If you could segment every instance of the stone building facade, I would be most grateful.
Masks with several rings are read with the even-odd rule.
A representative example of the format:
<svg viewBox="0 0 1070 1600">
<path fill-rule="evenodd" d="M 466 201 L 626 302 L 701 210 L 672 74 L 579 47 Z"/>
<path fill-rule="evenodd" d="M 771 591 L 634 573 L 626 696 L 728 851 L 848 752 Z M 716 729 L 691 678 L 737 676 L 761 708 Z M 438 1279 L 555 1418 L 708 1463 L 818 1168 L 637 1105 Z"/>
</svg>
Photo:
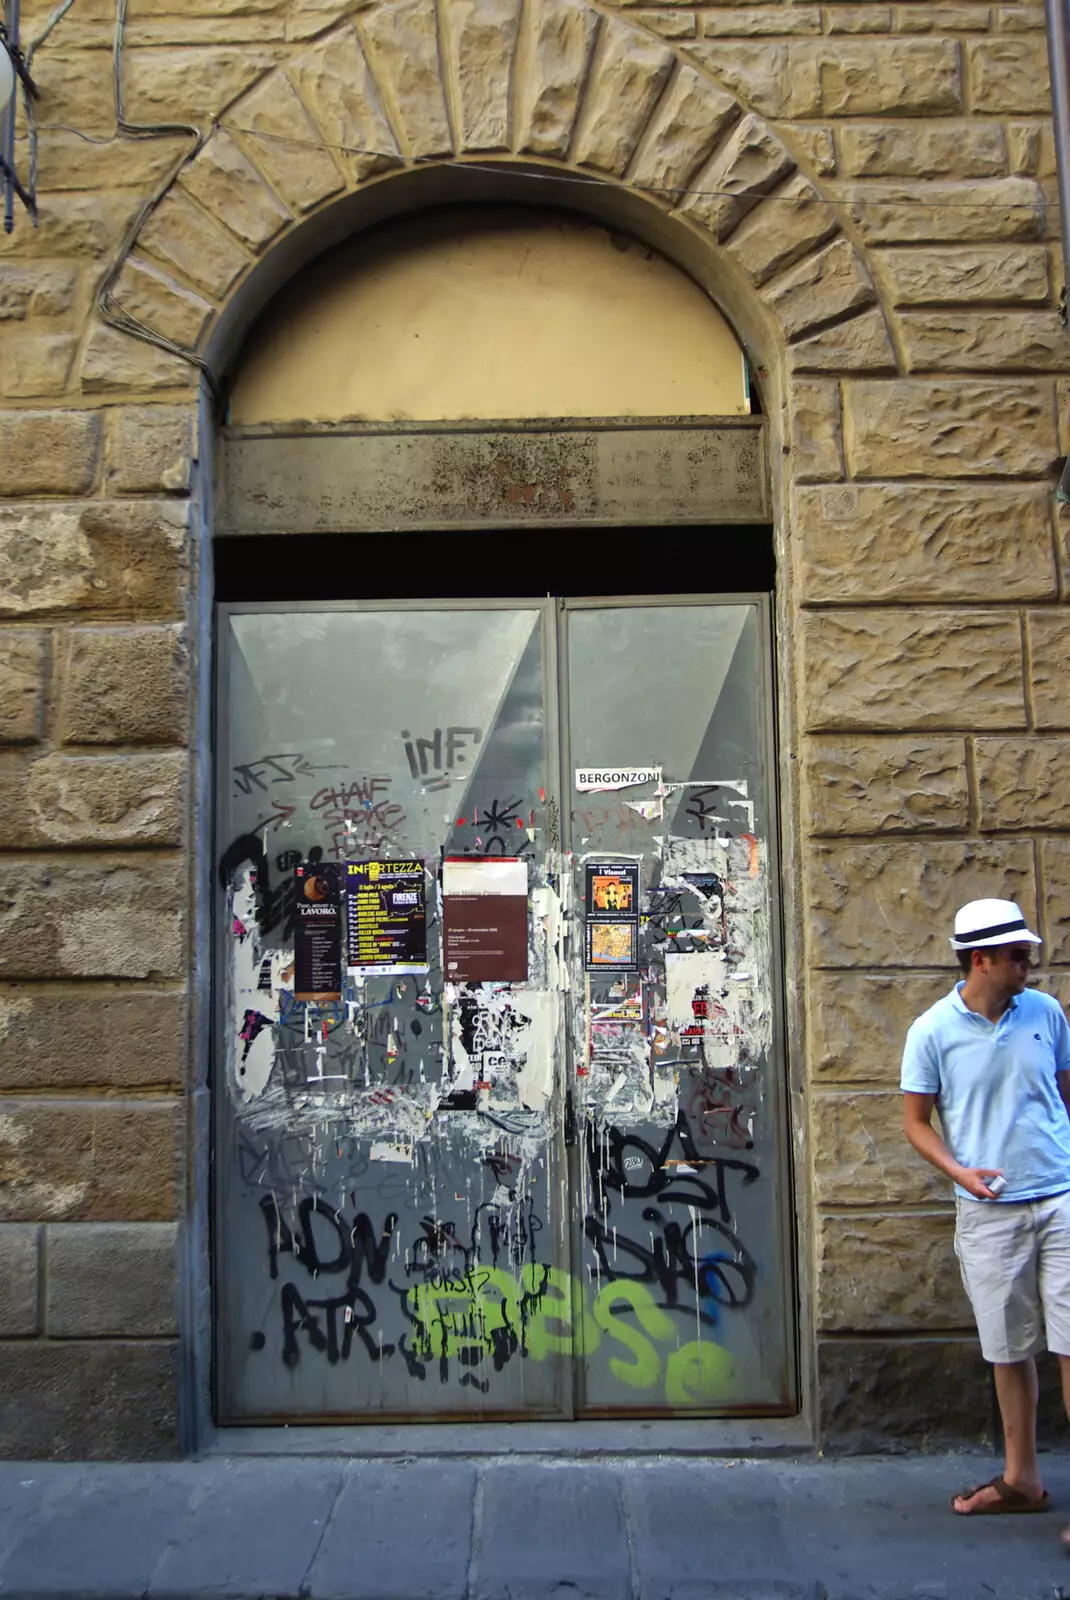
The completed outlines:
<svg viewBox="0 0 1070 1600">
<path fill-rule="evenodd" d="M 906 1023 L 949 984 L 946 934 L 956 905 L 978 894 L 1015 896 L 1043 933 L 1051 983 L 1070 998 L 1070 727 L 1067 515 L 1054 496 L 1070 433 L 1070 346 L 1057 309 L 1062 281 L 1043 7 L 1029 3 L 615 5 L 574 0 L 201 0 L 131 3 L 117 69 L 128 133 L 116 128 L 110 3 L 78 0 L 37 51 L 40 227 L 21 216 L 0 251 L 0 1452 L 15 1456 L 151 1456 L 193 1448 L 211 1419 L 207 922 L 211 736 L 211 462 L 219 412 L 200 360 L 224 393 L 243 337 L 270 296 L 329 244 L 358 234 L 404 184 L 464 199 L 466 168 L 589 183 L 591 213 L 652 244 L 709 290 L 748 352 L 763 397 L 775 537 L 779 766 L 790 1135 L 798 1292 L 799 1436 L 835 1444 L 976 1437 L 988 1428 L 989 1396 L 952 1257 L 950 1193 L 899 1134 L 898 1048 Z M 24 10 L 24 44 L 46 17 L 38 4 Z"/>
</svg>

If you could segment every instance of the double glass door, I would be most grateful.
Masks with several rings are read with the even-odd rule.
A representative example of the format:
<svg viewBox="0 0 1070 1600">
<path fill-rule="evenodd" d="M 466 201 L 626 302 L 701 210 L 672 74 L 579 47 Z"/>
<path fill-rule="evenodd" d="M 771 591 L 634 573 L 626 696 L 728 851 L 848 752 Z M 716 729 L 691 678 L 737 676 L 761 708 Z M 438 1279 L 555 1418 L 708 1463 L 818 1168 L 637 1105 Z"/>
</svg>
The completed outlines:
<svg viewBox="0 0 1070 1600">
<path fill-rule="evenodd" d="M 792 1277 L 780 1032 L 770 650 L 763 598 L 223 607 L 219 621 L 214 1230 L 217 1413 L 220 1421 L 763 1414 L 795 1410 Z"/>
</svg>

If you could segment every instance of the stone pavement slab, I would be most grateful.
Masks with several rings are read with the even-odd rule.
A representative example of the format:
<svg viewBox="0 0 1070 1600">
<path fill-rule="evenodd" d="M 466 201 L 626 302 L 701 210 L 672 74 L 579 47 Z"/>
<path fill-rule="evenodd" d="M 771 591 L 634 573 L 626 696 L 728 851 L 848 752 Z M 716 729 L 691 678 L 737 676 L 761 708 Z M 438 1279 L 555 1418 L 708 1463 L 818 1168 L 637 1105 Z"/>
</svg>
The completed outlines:
<svg viewBox="0 0 1070 1600">
<path fill-rule="evenodd" d="M 286 1462 L 223 1461 L 221 1472 L 198 1484 L 194 1474 L 188 1514 L 153 1567 L 146 1591 L 151 1600 L 184 1600 L 192 1594 L 210 1600 L 226 1600 L 231 1594 L 262 1593 L 297 1594 L 322 1542 L 327 1524 L 342 1487 L 346 1467 L 340 1462 L 309 1461 L 298 1476 L 289 1470 Z"/>
<path fill-rule="evenodd" d="M 546 1464 L 536 1478 L 528 1465 L 518 1463 L 484 1474 L 482 1503 L 472 1564 L 471 1600 L 562 1600 L 569 1596 L 593 1600 L 631 1600 L 633 1592 L 631 1561 L 618 1472 L 592 1465 Z"/>
<path fill-rule="evenodd" d="M 143 1465 L 0 1463 L 0 1600 L 413 1600 L 1070 1600 L 1070 1560 L 1061 1548 L 1060 1529 L 1070 1518 L 1070 1454 L 1045 1456 L 1045 1474 L 1057 1508 L 1048 1516 L 955 1519 L 946 1505 L 955 1489 L 991 1476 L 999 1465 L 986 1455 L 784 1460 L 651 1457 L 594 1461 L 520 1454 L 507 1459 L 244 1457 Z"/>
<path fill-rule="evenodd" d="M 477 1473 L 473 1464 L 449 1461 L 397 1462 L 351 1463 L 324 1537 L 309 1572 L 305 1592 L 319 1600 L 466 1600 Z"/>
</svg>

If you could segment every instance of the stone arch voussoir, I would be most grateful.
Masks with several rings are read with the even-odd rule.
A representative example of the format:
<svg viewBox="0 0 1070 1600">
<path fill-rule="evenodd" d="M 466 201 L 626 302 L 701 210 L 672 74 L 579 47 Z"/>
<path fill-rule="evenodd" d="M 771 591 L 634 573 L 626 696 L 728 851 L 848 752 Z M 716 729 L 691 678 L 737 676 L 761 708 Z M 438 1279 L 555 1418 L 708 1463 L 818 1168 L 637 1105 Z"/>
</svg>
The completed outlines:
<svg viewBox="0 0 1070 1600">
<path fill-rule="evenodd" d="M 247 271 L 311 213 L 394 171 L 456 158 L 512 159 L 626 186 L 703 237 L 759 298 L 783 339 L 790 372 L 895 371 L 896 362 L 884 312 L 862 253 L 841 229 L 836 211 L 770 124 L 716 78 L 715 65 L 694 62 L 659 35 L 578 0 L 480 0 L 379 0 L 293 52 L 226 109 L 199 150 L 153 205 L 123 260 L 112 291 L 113 303 L 144 327 L 190 352 L 204 350 L 217 316 Z M 124 339 L 100 325 L 86 344 L 82 383 L 91 388 L 102 365 L 100 340 Z"/>
</svg>

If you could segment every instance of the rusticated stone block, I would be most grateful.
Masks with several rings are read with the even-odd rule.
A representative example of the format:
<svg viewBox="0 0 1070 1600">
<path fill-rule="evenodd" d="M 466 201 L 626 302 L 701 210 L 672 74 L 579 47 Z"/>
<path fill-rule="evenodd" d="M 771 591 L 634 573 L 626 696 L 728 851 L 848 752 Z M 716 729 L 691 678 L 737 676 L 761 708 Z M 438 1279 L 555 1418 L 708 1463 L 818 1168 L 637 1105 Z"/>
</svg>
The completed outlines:
<svg viewBox="0 0 1070 1600">
<path fill-rule="evenodd" d="M 950 1201 L 953 1191 L 950 1181 L 919 1156 L 903 1133 L 903 1095 L 899 1092 L 849 1090 L 815 1092 L 811 1102 L 810 1130 L 815 1200 L 821 1206 L 850 1206 L 929 1205 Z"/>
<path fill-rule="evenodd" d="M 459 144 L 465 150 L 502 150 L 510 145 L 510 80 L 521 8 L 519 0 L 461 0 L 441 15 L 448 20 L 447 40 L 452 53 L 459 94 Z"/>
<path fill-rule="evenodd" d="M 946 966 L 950 958 L 949 941 L 957 908 L 973 899 L 991 897 L 1017 900 L 1029 921 L 1036 911 L 1034 848 L 1029 840 L 948 841 L 928 839 L 810 845 L 805 854 L 807 931 L 811 967 L 826 968 Z"/>
<path fill-rule="evenodd" d="M 843 475 L 842 413 L 840 393 L 838 384 L 800 379 L 791 386 L 791 445 L 794 476 L 798 482 L 820 482 L 840 479 Z"/>
<path fill-rule="evenodd" d="M 803 749 L 803 809 L 807 830 L 814 835 L 858 835 L 895 831 L 928 832 L 965 829 L 969 814 L 964 739 L 960 737 L 927 738 L 923 736 L 872 738 L 826 736 L 806 739 Z"/>
<path fill-rule="evenodd" d="M 947 40 L 875 40 L 866 38 L 825 43 L 800 43 L 790 46 L 791 68 L 813 59 L 817 61 L 820 92 L 819 110 L 825 116 L 850 117 L 890 112 L 909 114 L 956 111 L 962 108 L 962 84 L 956 45 Z"/>
<path fill-rule="evenodd" d="M 136 256 L 129 256 L 124 264 L 114 291 L 115 300 L 119 307 L 154 332 L 187 349 L 195 349 L 213 313 L 213 307 L 198 294 L 182 286 L 160 268 Z"/>
<path fill-rule="evenodd" d="M 1013 729 L 1025 727 L 1020 625 L 1015 612 L 919 609 L 912 611 L 858 609 L 802 614 L 800 631 L 803 668 L 800 681 L 804 717 L 809 730 L 854 729 L 889 731 L 914 728 L 945 729 L 965 722 L 976 728 Z"/>
<path fill-rule="evenodd" d="M 946 973 L 936 974 L 811 971 L 807 981 L 808 1064 L 812 1081 L 832 1084 L 853 1082 L 898 1089 L 903 1045 L 909 1024 L 951 990 L 959 969 L 949 967 Z"/>
<path fill-rule="evenodd" d="M 78 335 L 71 333 L 52 334 L 37 330 L 20 336 L 6 335 L 0 357 L 0 390 L 5 398 L 38 400 L 60 396 L 67 390 L 79 342 Z"/>
<path fill-rule="evenodd" d="M 961 0 L 951 4 L 917 5 L 910 0 L 908 4 L 897 7 L 894 14 L 895 31 L 902 33 L 985 33 L 992 27 L 992 12 L 990 7 Z"/>
<path fill-rule="evenodd" d="M 177 271 L 210 297 L 221 301 L 248 265 L 250 258 L 241 245 L 217 223 L 200 210 L 179 190 L 172 189 L 150 215 L 139 232 L 137 242 L 139 250 Z"/>
<path fill-rule="evenodd" d="M 819 77 L 819 59 L 812 56 L 802 59 L 790 55 L 788 42 L 760 38 L 753 40 L 711 40 L 681 43 L 681 51 L 697 61 L 745 104 L 764 117 L 783 118 L 811 118 L 820 114 L 821 96 Z"/>
<path fill-rule="evenodd" d="M 29 315 L 58 316 L 72 309 L 77 285 L 77 273 L 65 265 L 39 263 L 32 268 L 12 262 L 0 265 L 0 321 L 23 320 Z"/>
<path fill-rule="evenodd" d="M 1037 239 L 1045 237 L 1045 201 L 1040 186 L 1030 178 L 1012 177 L 1001 179 L 960 181 L 843 183 L 838 192 L 868 244 L 949 243 L 977 243 Z"/>
<path fill-rule="evenodd" d="M 792 148 L 801 152 L 808 171 L 818 176 L 833 176 L 838 168 L 832 129 L 830 126 L 812 124 L 807 126 L 798 125 L 791 128 L 790 137 Z"/>
<path fill-rule="evenodd" d="M 287 72 L 316 119 L 327 141 L 337 147 L 333 154 L 356 182 L 400 162 L 394 137 L 382 107 L 379 93 L 354 28 L 350 24 L 323 37 L 305 52 L 287 63 Z"/>
<path fill-rule="evenodd" d="M 1040 247 L 965 246 L 883 250 L 871 253 L 875 274 L 891 303 L 899 305 L 984 302 L 988 304 L 1045 304 L 1050 292 L 1046 252 Z"/>
<path fill-rule="evenodd" d="M 119 191 L 101 194 L 53 193 L 39 211 L 37 229 L 18 230 L 0 239 L 0 257 L 17 253 L 22 266 L 24 259 L 46 259 L 50 266 L 58 259 L 70 268 L 105 257 L 118 248 L 127 229 L 137 213 L 140 202 L 138 195 Z"/>
<path fill-rule="evenodd" d="M 794 159 L 763 122 L 752 115 L 746 115 L 693 183 L 692 190 L 680 208 L 695 221 L 702 224 L 721 241 L 726 239 L 755 205 L 794 169 Z"/>
<path fill-rule="evenodd" d="M 71 756 L 54 753 L 37 759 L 19 755 L 0 757 L 0 849 L 35 849 L 47 846 L 103 848 L 181 843 L 184 835 L 184 791 L 186 760 L 184 752 L 163 754 Z"/>
<path fill-rule="evenodd" d="M 582 0 L 533 0 L 525 10 L 529 21 L 531 46 L 529 67 L 518 87 L 518 149 L 538 155 L 566 155 L 597 28 L 597 14 Z"/>
<path fill-rule="evenodd" d="M 230 46 L 218 40 L 199 45 L 182 43 L 165 50 L 132 50 L 127 57 L 127 115 L 137 121 L 174 121 L 177 117 L 207 127 L 248 88 L 275 64 L 275 53 L 270 47 L 258 48 L 249 41 Z"/>
<path fill-rule="evenodd" d="M 29 1342 L 6 1349 L 0 1368 L 0 1456 L 17 1460 L 151 1460 L 172 1458 L 178 1454 L 178 1341 Z"/>
<path fill-rule="evenodd" d="M 835 233 L 838 224 L 826 201 L 803 174 L 795 173 L 745 219 L 730 237 L 726 249 L 736 259 L 752 283 L 760 286 L 778 272 L 787 268 Z"/>
<path fill-rule="evenodd" d="M 263 249 L 291 219 L 290 214 L 268 187 L 257 170 L 227 133 L 220 130 L 211 136 L 191 163 L 183 169 L 182 184 L 189 194 L 245 244 L 255 251 Z"/>
<path fill-rule="evenodd" d="M 899 323 L 908 372 L 925 371 L 1045 371 L 1056 372 L 1064 369 L 1070 350 L 1070 339 L 1056 312 L 1039 308 L 1030 311 L 996 310 L 992 311 L 950 310 L 902 313 Z"/>
<path fill-rule="evenodd" d="M 852 373 L 859 372 L 895 372 L 897 363 L 882 310 L 876 306 L 855 316 L 848 321 L 838 323 L 799 340 L 789 349 L 789 362 L 794 372 Z"/>
<path fill-rule="evenodd" d="M 887 178 L 991 177 L 1007 173 L 1007 153 L 1001 123 L 976 120 L 958 121 L 943 119 L 935 121 L 846 122 L 836 130 L 840 169 L 845 176 Z"/>
<path fill-rule="evenodd" d="M 764 40 L 699 42 L 682 46 L 765 118 L 807 118 L 817 116 L 865 116 L 891 112 L 903 115 L 955 112 L 962 109 L 962 86 L 956 46 L 948 40 L 894 40 L 838 38 L 834 40 L 792 39 L 782 43 Z"/>
<path fill-rule="evenodd" d="M 90 491 L 95 481 L 100 452 L 101 425 L 99 413 L 92 411 L 11 411 L 0 413 L 0 461 L 3 465 L 0 492 L 5 497 L 15 498 L 42 494 L 79 495 Z"/>
<path fill-rule="evenodd" d="M 196 413 L 192 406 L 161 406 L 110 408 L 108 416 L 105 482 L 109 490 L 117 494 L 188 493 L 195 448 Z"/>
<path fill-rule="evenodd" d="M 640 26 L 670 39 L 696 38 L 698 31 L 698 19 L 693 11 L 667 7 L 663 9 L 647 10 L 632 10 L 630 15 Z"/>
<path fill-rule="evenodd" d="M 188 889 L 184 868 L 170 859 L 145 854 L 102 860 L 60 856 L 54 863 L 0 857 L 0 979 L 77 977 L 170 978 L 183 975 L 186 955 L 183 933 L 183 909 Z"/>
<path fill-rule="evenodd" d="M 62 661 L 61 691 L 58 718 L 58 736 L 66 744 L 150 743 L 184 745 L 189 731 L 189 661 L 184 631 L 177 627 L 94 628 L 71 629 Z"/>
<path fill-rule="evenodd" d="M 644 134 L 629 174 L 629 182 L 638 187 L 664 191 L 682 190 L 695 170 L 708 156 L 727 128 L 739 115 L 738 103 L 728 94 L 687 66 L 680 66 Z"/>
<path fill-rule="evenodd" d="M 849 466 L 857 477 L 915 476 L 921 467 L 931 477 L 1043 475 L 1056 452 L 1051 385 L 1027 381 L 938 381 L 904 380 L 885 382 L 858 381 L 844 385 L 845 441 Z"/>
<path fill-rule="evenodd" d="M 417 159 L 452 154 L 452 140 L 445 101 L 439 55 L 437 20 L 434 0 L 397 0 L 389 6 L 371 8 L 359 15 L 358 24 L 366 54 L 386 99 L 398 113 L 410 154 Z"/>
<path fill-rule="evenodd" d="M 39 1301 L 39 1246 L 40 1228 L 31 1225 L 0 1224 L 0 1339 L 32 1336 L 40 1332 Z"/>
<path fill-rule="evenodd" d="M 818 1382 L 821 1440 L 826 1452 L 869 1452 L 909 1446 L 929 1448 L 984 1444 L 992 1439 L 992 1408 L 989 1373 L 975 1338 L 822 1339 L 818 1344 Z"/>
<path fill-rule="evenodd" d="M 322 147 L 317 130 L 290 82 L 278 69 L 264 77 L 248 95 L 229 110 L 227 119 L 234 131 L 239 132 L 248 153 L 275 190 L 295 213 L 308 210 L 344 187 L 344 181 L 329 151 Z"/>
<path fill-rule="evenodd" d="M 1031 694 L 1035 725 L 1043 729 L 1070 729 L 1070 676 L 1066 667 L 1070 659 L 1070 609 L 1052 608 L 1047 610 L 1032 611 L 1027 614 L 1031 648 L 1032 675 Z"/>
<path fill-rule="evenodd" d="M 0 1112 L 0 1219 L 7 1221 L 169 1221 L 176 1215 L 176 1103 L 154 1101 L 8 1101 Z"/>
<path fill-rule="evenodd" d="M 1044 895 L 1041 910 L 1041 928 L 1035 929 L 1046 938 L 1043 954 L 1046 962 L 1064 964 L 1070 963 L 1070 838 L 1044 838 L 1039 843 L 1041 873 Z"/>
<path fill-rule="evenodd" d="M 798 489 L 793 499 L 797 570 L 801 596 L 805 604 L 877 601 L 990 601 L 997 593 L 1003 600 L 1055 598 L 1056 580 L 1050 514 L 1051 495 L 1047 485 L 986 485 L 982 494 L 975 485 L 891 483 L 866 485 L 841 485 L 834 489 Z M 1007 527 L 1014 527 L 1015 538 L 1007 539 Z"/>
<path fill-rule="evenodd" d="M 980 802 L 980 825 L 983 831 L 1054 829 L 1070 829 L 1070 738 L 979 738 L 975 744 L 977 777 Z"/>
<path fill-rule="evenodd" d="M 38 629 L 0 628 L 0 744 L 23 744 L 36 742 L 41 738 L 44 704 L 44 689 L 48 658 L 48 634 Z"/>
<path fill-rule="evenodd" d="M 609 17 L 605 22 L 596 49 L 571 148 L 578 163 L 619 176 L 629 163 L 638 140 L 668 80 L 675 59 L 667 47 L 638 33 L 623 23 Z"/>
<path fill-rule="evenodd" d="M 46 1309 L 47 1335 L 57 1338 L 96 1338 L 112 1336 L 165 1336 L 177 1334 L 176 1299 L 176 1262 L 177 1228 L 174 1223 L 66 1223 L 47 1227 L 48 1279 Z"/>
<path fill-rule="evenodd" d="M 125 398 L 142 393 L 165 390 L 192 391 L 196 387 L 197 369 L 182 358 L 99 323 L 91 333 L 83 352 L 81 372 L 81 388 L 88 394 L 120 394 Z"/>
<path fill-rule="evenodd" d="M 0 994 L 0 1089 L 28 1091 L 100 1088 L 170 1090 L 181 1086 L 184 1078 L 187 1022 L 185 996 L 177 992 L 109 992 L 82 985 L 61 992 L 13 985 Z"/>
<path fill-rule="evenodd" d="M 846 238 L 840 237 L 787 272 L 777 277 L 763 295 L 789 339 L 798 338 L 821 323 L 873 303 L 876 297 L 872 283 L 853 247 Z"/>
<path fill-rule="evenodd" d="M 142 615 L 172 615 L 181 610 L 188 569 L 188 512 L 185 506 L 171 502 L 87 501 L 77 505 L 51 504 L 0 506 L 0 614 L 15 616 L 39 613 L 90 610 L 106 614 L 130 610 Z"/>
<path fill-rule="evenodd" d="M 954 1252 L 954 1212 L 950 1207 L 937 1211 L 899 1211 L 887 1216 L 845 1213 L 819 1215 L 816 1251 L 818 1326 L 824 1332 L 942 1331 L 972 1329 L 973 1320 Z"/>
<path fill-rule="evenodd" d="M 822 33 L 820 8 L 798 5 L 792 7 L 749 5 L 743 6 L 719 6 L 714 10 L 700 12 L 702 37 L 763 37 L 814 36 Z"/>
<path fill-rule="evenodd" d="M 967 58 L 973 108 L 980 113 L 1014 113 L 1047 112 L 1050 107 L 1046 40 L 1042 34 L 1036 37 L 988 39 L 967 44 Z"/>
</svg>

